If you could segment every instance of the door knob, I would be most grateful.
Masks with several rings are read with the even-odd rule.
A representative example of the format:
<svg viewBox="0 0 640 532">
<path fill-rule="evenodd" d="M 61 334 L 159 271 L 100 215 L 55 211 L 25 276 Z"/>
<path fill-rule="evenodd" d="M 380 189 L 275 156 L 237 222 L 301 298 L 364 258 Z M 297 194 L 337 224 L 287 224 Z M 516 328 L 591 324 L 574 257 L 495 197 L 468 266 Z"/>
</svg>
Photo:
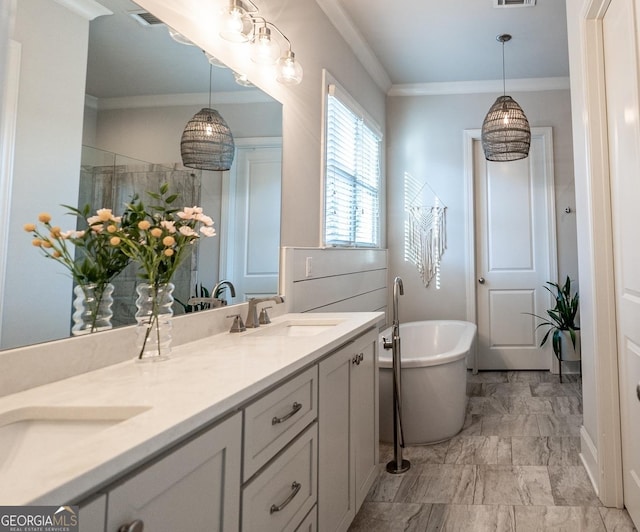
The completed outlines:
<svg viewBox="0 0 640 532">
<path fill-rule="evenodd" d="M 481 276 L 478 280 L 478 281 L 480 284 L 484 284 L 485 283 L 485 279 L 482 277 Z"/>
</svg>

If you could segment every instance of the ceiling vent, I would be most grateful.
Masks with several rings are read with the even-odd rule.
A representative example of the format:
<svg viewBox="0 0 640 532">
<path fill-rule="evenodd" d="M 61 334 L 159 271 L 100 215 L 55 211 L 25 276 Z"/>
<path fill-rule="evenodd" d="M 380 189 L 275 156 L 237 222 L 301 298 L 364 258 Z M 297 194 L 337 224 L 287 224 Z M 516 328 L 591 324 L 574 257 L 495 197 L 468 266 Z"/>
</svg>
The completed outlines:
<svg viewBox="0 0 640 532">
<path fill-rule="evenodd" d="M 521 7 L 534 7 L 536 4 L 536 0 L 493 0 L 494 6 L 496 8 Z"/>
<path fill-rule="evenodd" d="M 143 10 L 133 11 L 129 12 L 129 15 L 140 24 L 145 27 L 154 26 L 164 25 L 164 22 L 158 18 L 154 15 L 148 12 Z M 505 1 L 510 1 L 506 0 Z"/>
</svg>

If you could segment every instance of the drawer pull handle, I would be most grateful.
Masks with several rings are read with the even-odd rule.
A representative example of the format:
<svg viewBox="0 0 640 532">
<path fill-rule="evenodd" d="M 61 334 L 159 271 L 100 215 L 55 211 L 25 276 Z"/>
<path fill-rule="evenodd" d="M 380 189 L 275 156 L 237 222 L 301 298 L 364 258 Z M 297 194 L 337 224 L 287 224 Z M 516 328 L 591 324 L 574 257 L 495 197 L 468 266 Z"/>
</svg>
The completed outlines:
<svg viewBox="0 0 640 532">
<path fill-rule="evenodd" d="M 282 423 L 290 418 L 294 415 L 302 408 L 302 404 L 298 403 L 299 402 L 294 402 L 292 406 L 292 410 L 287 414 L 284 416 L 279 418 L 277 417 L 273 417 L 272 420 L 272 425 L 274 425 Z"/>
<path fill-rule="evenodd" d="M 291 484 L 291 492 L 285 501 L 278 505 L 273 504 L 270 509 L 270 514 L 283 510 L 293 499 L 297 495 L 301 488 L 301 484 L 295 481 Z"/>
</svg>

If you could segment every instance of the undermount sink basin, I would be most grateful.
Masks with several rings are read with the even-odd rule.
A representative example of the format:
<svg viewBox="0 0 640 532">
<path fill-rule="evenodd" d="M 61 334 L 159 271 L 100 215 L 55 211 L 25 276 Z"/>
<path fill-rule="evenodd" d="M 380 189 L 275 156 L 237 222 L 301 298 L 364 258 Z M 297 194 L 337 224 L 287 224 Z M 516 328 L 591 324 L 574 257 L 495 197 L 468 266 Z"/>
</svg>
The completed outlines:
<svg viewBox="0 0 640 532">
<path fill-rule="evenodd" d="M 14 467 L 22 467 L 30 462 L 30 457 L 50 454 L 52 450 L 60 449 L 75 443 L 81 439 L 91 436 L 116 424 L 120 423 L 149 409 L 149 407 L 128 406 L 124 407 L 34 407 L 16 409 L 0 414 L 0 478 L 5 474 L 18 473 L 10 471 Z"/>
<path fill-rule="evenodd" d="M 290 320 L 280 323 L 261 326 L 253 335 L 264 336 L 306 337 L 316 335 L 331 329 L 343 322 L 343 320 L 317 319 L 301 319 L 297 320 Z"/>
</svg>

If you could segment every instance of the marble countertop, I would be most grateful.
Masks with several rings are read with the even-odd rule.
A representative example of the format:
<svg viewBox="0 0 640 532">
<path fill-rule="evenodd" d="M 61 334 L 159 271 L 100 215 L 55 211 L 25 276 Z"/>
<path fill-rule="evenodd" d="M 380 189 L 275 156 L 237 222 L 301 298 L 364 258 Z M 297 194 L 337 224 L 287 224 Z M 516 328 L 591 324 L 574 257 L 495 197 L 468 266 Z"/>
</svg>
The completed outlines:
<svg viewBox="0 0 640 532">
<path fill-rule="evenodd" d="M 0 398 L 0 426 L 8 424 L 15 413 L 29 409 L 29 417 L 39 419 L 61 409 L 76 409 L 78 413 L 106 412 L 105 416 L 120 416 L 129 418 L 78 438 L 46 441 L 45 450 L 37 453 L 11 443 L 10 435 L 0 435 L 0 505 L 61 504 L 77 502 L 141 463 L 169 448 L 206 425 L 239 409 L 249 400 L 295 372 L 309 365 L 352 338 L 376 325 L 385 314 L 377 312 L 288 314 L 273 319 L 271 324 L 236 334 L 225 333 L 173 347 L 169 360 L 157 363 L 139 363 L 131 360 Z M 310 336 L 282 336 L 265 334 L 268 329 L 296 319 L 322 319 L 340 321 L 337 325 Z"/>
</svg>

